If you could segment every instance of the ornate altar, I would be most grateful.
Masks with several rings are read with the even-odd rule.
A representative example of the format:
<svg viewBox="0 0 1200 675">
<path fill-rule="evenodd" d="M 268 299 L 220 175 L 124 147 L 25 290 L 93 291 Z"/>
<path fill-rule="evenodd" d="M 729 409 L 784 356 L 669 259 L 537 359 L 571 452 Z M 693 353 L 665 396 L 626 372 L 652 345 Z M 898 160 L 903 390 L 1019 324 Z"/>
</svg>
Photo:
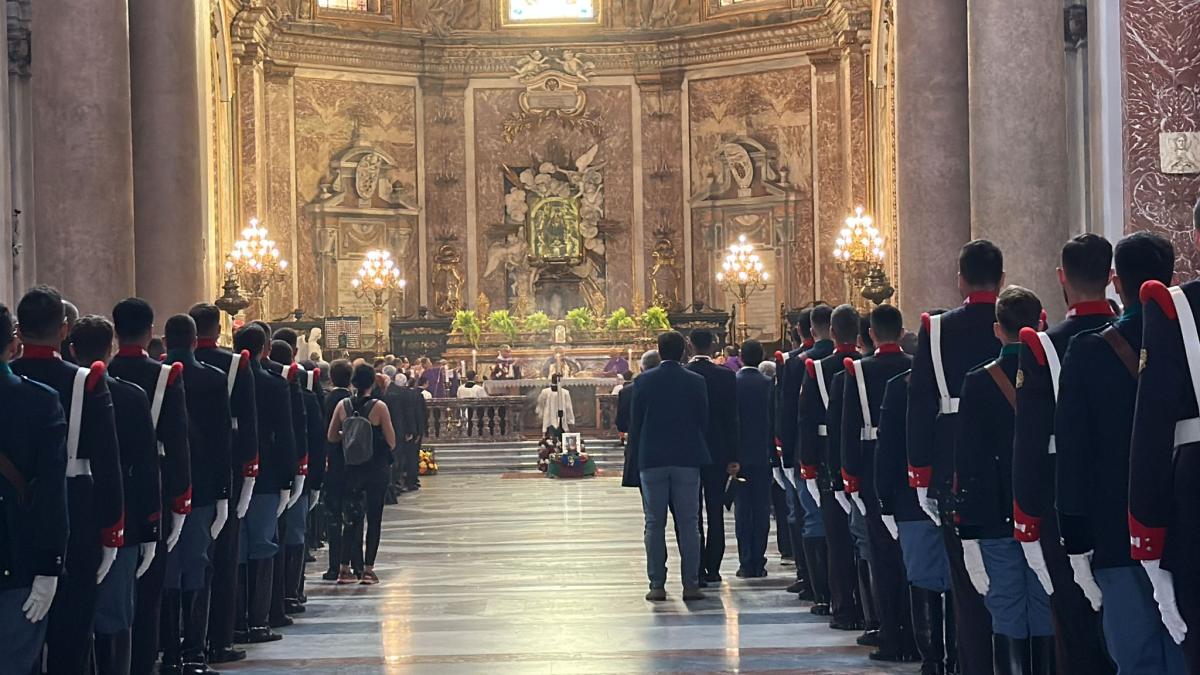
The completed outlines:
<svg viewBox="0 0 1200 675">
<path fill-rule="evenodd" d="M 320 316 L 347 314 L 371 317 L 374 311 L 366 300 L 355 297 L 351 283 L 368 249 L 388 250 L 401 266 L 402 277 L 416 271 L 403 269 L 409 255 L 409 246 L 417 224 L 418 210 L 406 195 L 406 187 L 391 177 L 397 163 L 388 153 L 359 137 L 356 129 L 349 147 L 332 158 L 329 165 L 329 178 L 320 184 L 319 195 L 306 207 L 314 225 L 314 240 L 318 289 L 318 305 L 314 312 Z M 363 331 L 369 333 L 375 330 L 374 320 L 364 320 Z"/>
<path fill-rule="evenodd" d="M 778 308 L 781 300 L 789 296 L 789 289 L 778 284 L 789 284 L 790 274 L 778 274 L 779 270 L 792 270 L 792 247 L 800 206 L 806 202 L 798 187 L 789 182 L 786 171 L 777 168 L 775 151 L 751 137 L 738 136 L 724 140 L 712 149 L 713 161 L 719 175 L 708 175 L 708 185 L 691 197 L 692 220 L 700 235 L 694 257 L 695 299 L 711 306 L 730 306 L 732 301 L 717 284 L 709 282 L 720 269 L 727 247 L 742 235 L 757 245 L 757 252 L 771 280 L 764 291 L 755 294 L 748 304 L 747 321 L 750 336 L 766 340 L 778 338 L 779 327 Z"/>
</svg>

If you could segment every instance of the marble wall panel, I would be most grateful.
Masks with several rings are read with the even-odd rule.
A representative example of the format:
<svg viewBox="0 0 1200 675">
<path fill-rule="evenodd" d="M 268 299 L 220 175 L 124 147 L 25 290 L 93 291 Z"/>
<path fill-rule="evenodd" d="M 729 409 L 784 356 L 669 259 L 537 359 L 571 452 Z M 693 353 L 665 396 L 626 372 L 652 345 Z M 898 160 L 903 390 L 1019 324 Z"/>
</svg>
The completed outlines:
<svg viewBox="0 0 1200 675">
<path fill-rule="evenodd" d="M 466 133 L 464 122 L 464 91 L 454 92 L 425 92 L 423 97 L 424 119 L 424 137 L 423 141 L 425 181 L 424 193 L 428 247 L 424 270 L 432 270 L 441 236 L 456 235 L 464 261 L 467 240 L 466 165 L 465 155 Z M 416 305 L 410 300 L 410 312 Z M 426 275 L 427 279 L 432 279 L 431 273 Z"/>
<path fill-rule="evenodd" d="M 261 224 L 268 229 L 269 235 L 278 245 L 284 259 L 288 260 L 293 277 L 281 284 L 273 284 L 269 292 L 269 318 L 277 318 L 296 307 L 314 307 L 314 302 L 305 303 L 297 289 L 315 284 L 309 279 L 315 275 L 312 259 L 298 244 L 298 234 L 308 228 L 298 228 L 293 216 L 295 201 L 293 190 L 295 169 L 292 152 L 293 144 L 292 77 L 268 77 L 266 81 L 266 135 L 263 150 L 266 154 L 266 189 L 265 210 L 260 212 Z"/>
<path fill-rule="evenodd" d="M 641 297 L 647 305 L 652 301 L 650 271 L 655 262 L 651 252 L 659 236 L 655 230 L 670 230 L 669 238 L 675 242 L 680 279 L 678 295 L 681 303 L 686 303 L 682 280 L 684 260 L 682 158 L 680 134 L 681 116 L 680 91 L 676 88 L 642 90 L 641 99 L 643 223 L 643 245 L 645 253 L 645 282 Z"/>
<path fill-rule="evenodd" d="M 835 268 L 831 255 L 837 235 L 847 214 L 848 206 L 846 167 L 843 157 L 841 87 L 839 80 L 840 67 L 838 62 L 818 61 L 813 68 L 813 111 L 817 181 L 815 214 L 816 250 L 820 272 L 819 298 L 831 303 L 845 301 L 845 292 L 842 274 Z"/>
<path fill-rule="evenodd" d="M 327 178 L 330 159 L 349 146 L 356 127 L 360 138 L 371 143 L 392 157 L 397 164 L 389 178 L 403 183 L 405 199 L 414 206 L 418 204 L 417 159 L 416 89 L 409 85 L 311 77 L 296 77 L 294 87 L 295 163 L 295 199 L 298 229 L 297 263 L 300 285 L 299 306 L 304 307 L 316 306 L 317 290 L 313 240 L 314 226 L 304 208 L 317 196 L 321 179 Z M 405 275 L 415 279 L 417 272 L 417 238 L 415 230 L 409 244 L 407 255 L 400 259 Z"/>
<path fill-rule="evenodd" d="M 813 123 L 811 69 L 805 65 L 789 68 L 692 80 L 688 84 L 689 108 L 688 130 L 691 149 L 691 194 L 696 194 L 707 186 L 718 171 L 714 152 L 722 140 L 741 135 L 756 139 L 777 153 L 777 165 L 801 196 L 802 201 L 794 205 L 790 215 L 794 225 L 786 247 L 787 283 L 780 283 L 779 300 L 790 305 L 803 304 L 813 299 L 813 211 L 811 199 L 813 192 Z M 704 249 L 723 246 L 725 242 L 707 242 L 705 234 L 711 226 L 712 214 L 705 209 L 693 209 L 692 219 L 693 239 L 693 295 L 717 303 L 711 287 L 712 268 Z M 840 109 L 825 112 L 833 115 L 834 129 Z"/>
<path fill-rule="evenodd" d="M 598 136 L 551 121 L 516 136 L 511 144 L 504 141 L 501 131 L 504 119 L 518 110 L 518 90 L 506 88 L 482 88 L 473 90 L 474 143 L 477 227 L 475 244 L 479 251 L 476 269 L 470 272 L 478 277 L 478 290 L 488 295 L 494 309 L 503 305 L 498 301 L 505 296 L 502 274 L 496 272 L 490 277 L 482 278 L 489 246 L 498 240 L 497 229 L 504 221 L 504 201 L 503 166 L 527 166 L 543 160 L 565 162 L 581 155 L 598 142 L 599 150 L 593 165 L 604 163 L 605 216 L 614 230 L 607 242 L 607 282 L 606 295 L 609 308 L 632 304 L 632 240 L 634 167 L 632 145 L 632 93 L 629 86 L 595 86 L 586 88 L 588 98 L 587 109 L 597 114 L 604 123 Z"/>
<path fill-rule="evenodd" d="M 847 106 L 843 119 L 847 120 L 845 155 L 847 161 L 848 195 L 852 203 L 868 206 L 870 201 L 870 187 L 869 182 L 870 166 L 867 117 L 868 107 L 866 65 L 867 67 L 867 54 L 861 45 L 853 45 L 846 50 L 846 55 L 843 60 L 846 92 L 845 99 Z"/>
<path fill-rule="evenodd" d="M 1195 278 L 1200 272 L 1200 254 L 1191 243 L 1191 209 L 1200 190 L 1200 174 L 1164 174 L 1159 169 L 1159 134 L 1165 131 L 1200 131 L 1200 3 L 1179 3 L 1175 0 L 1124 0 L 1121 4 L 1124 138 L 1126 231 L 1153 230 L 1173 240 L 1177 255 L 1176 276 L 1180 281 Z"/>
</svg>

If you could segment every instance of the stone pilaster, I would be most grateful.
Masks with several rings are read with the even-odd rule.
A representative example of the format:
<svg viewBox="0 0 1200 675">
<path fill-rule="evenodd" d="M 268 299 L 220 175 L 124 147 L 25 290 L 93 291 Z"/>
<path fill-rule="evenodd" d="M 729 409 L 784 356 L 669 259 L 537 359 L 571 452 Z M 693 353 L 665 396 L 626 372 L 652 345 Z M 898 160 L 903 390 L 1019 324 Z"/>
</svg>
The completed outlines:
<svg viewBox="0 0 1200 675">
<path fill-rule="evenodd" d="M 38 0 L 33 6 L 33 22 L 39 35 L 32 41 L 33 115 L 33 134 L 37 157 L 34 166 L 34 184 L 37 188 L 34 216 L 38 225 L 36 258 L 38 281 L 56 286 L 85 313 L 110 311 L 115 301 L 135 292 L 134 253 L 133 184 L 130 95 L 130 53 L 125 0 Z"/>
<path fill-rule="evenodd" d="M 199 84 L 199 64 L 196 51 L 196 0 L 129 0 L 129 10 L 134 176 L 135 273 L 137 293 L 155 307 L 161 322 L 171 314 L 185 311 L 191 304 L 216 296 L 216 289 L 205 288 L 206 243 L 205 201 L 203 192 Z"/>
<path fill-rule="evenodd" d="M 847 301 L 843 275 L 835 266 L 832 255 L 836 238 L 849 209 L 849 194 L 848 162 L 845 156 L 847 128 L 844 119 L 842 69 L 843 50 L 839 48 L 809 55 L 812 66 L 813 163 L 815 228 L 815 249 L 816 299 L 834 304 Z"/>
<path fill-rule="evenodd" d="M 989 0 L 971 0 L 968 5 L 969 39 L 968 58 L 969 78 L 971 231 L 973 237 L 990 239 L 1004 250 L 1007 282 L 1031 288 L 1040 298 L 1049 316 L 1056 320 L 1065 310 L 1055 270 L 1061 246 L 1068 237 L 1063 15 L 1060 4 L 1029 0 L 996 3 Z"/>
<path fill-rule="evenodd" d="M 971 238 L 970 168 L 968 142 L 967 17 L 965 4 L 940 0 L 907 0 L 896 5 L 896 176 L 899 267 L 899 300 L 909 326 L 915 326 L 921 312 L 935 308 L 956 306 L 960 301 L 956 280 L 958 249 Z"/>
</svg>

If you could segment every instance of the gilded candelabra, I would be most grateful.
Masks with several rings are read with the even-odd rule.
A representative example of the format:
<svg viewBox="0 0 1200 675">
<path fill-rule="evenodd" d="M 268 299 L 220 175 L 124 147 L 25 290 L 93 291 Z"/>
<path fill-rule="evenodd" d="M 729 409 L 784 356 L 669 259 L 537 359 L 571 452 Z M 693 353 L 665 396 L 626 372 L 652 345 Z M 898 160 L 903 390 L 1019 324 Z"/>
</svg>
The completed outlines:
<svg viewBox="0 0 1200 675">
<path fill-rule="evenodd" d="M 738 317 L 732 342 L 743 342 L 748 336 L 747 309 L 749 299 L 755 292 L 765 290 L 769 279 L 768 273 L 764 271 L 763 264 L 755 250 L 755 246 L 747 242 L 745 235 L 739 235 L 738 242 L 730 245 L 729 250 L 722 265 L 722 269 L 715 277 L 728 293 L 734 296 L 738 306 Z"/>
<path fill-rule="evenodd" d="M 406 286 L 406 281 L 400 277 L 400 269 L 395 264 L 390 252 L 385 250 L 372 250 L 367 252 L 355 278 L 351 281 L 356 297 L 366 299 L 374 311 L 374 348 L 377 354 L 381 355 L 386 352 L 385 333 L 386 310 L 395 292 L 403 292 Z"/>
<path fill-rule="evenodd" d="M 833 255 L 838 268 L 842 271 L 845 285 L 845 297 L 859 310 L 866 311 L 871 308 L 865 301 L 869 300 L 876 305 L 880 304 L 895 292 L 889 284 L 882 266 L 884 255 L 884 241 L 871 216 L 864 213 L 864 208 L 860 206 L 855 208 L 855 213 L 845 219 L 845 224 L 836 241 Z"/>
<path fill-rule="evenodd" d="M 240 239 L 236 241 L 225 262 L 226 288 L 227 295 L 232 290 L 239 296 L 242 289 L 250 296 L 250 304 L 255 306 L 259 316 L 266 316 L 265 298 L 267 289 L 274 283 L 281 283 L 287 279 L 288 261 L 282 258 L 280 251 L 275 242 L 268 238 L 267 228 L 261 227 L 258 218 L 252 218 L 249 227 L 242 230 Z"/>
</svg>

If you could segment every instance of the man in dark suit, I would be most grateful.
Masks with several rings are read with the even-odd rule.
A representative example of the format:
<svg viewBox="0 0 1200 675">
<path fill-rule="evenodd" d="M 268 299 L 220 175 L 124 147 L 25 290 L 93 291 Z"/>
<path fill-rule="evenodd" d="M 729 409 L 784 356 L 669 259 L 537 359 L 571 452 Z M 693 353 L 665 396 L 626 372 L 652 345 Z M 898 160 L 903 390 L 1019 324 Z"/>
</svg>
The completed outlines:
<svg viewBox="0 0 1200 675">
<path fill-rule="evenodd" d="M 712 331 L 699 329 L 691 333 L 690 338 L 695 354 L 686 368 L 704 378 L 707 390 L 709 426 L 706 439 L 712 463 L 701 468 L 701 487 L 703 504 L 700 523 L 701 545 L 701 580 L 705 583 L 718 583 L 722 580 L 719 571 L 725 548 L 723 506 L 726 480 L 730 472 L 737 473 L 738 412 L 736 392 L 738 380 L 733 372 L 714 363 L 711 358 L 715 340 Z M 706 512 L 708 523 L 707 538 L 704 531 L 704 516 Z"/>
<path fill-rule="evenodd" d="M 658 351 L 663 360 L 660 366 L 635 380 L 628 451 L 637 458 L 645 519 L 645 542 L 650 590 L 646 597 L 650 601 L 665 601 L 666 565 L 665 525 L 668 506 L 672 507 L 675 516 L 685 601 L 704 599 L 699 587 L 700 549 L 699 524 L 700 467 L 712 464 L 705 439 L 708 426 L 708 408 L 707 393 L 703 378 L 686 370 L 682 364 L 686 343 L 678 331 L 668 331 L 658 336 Z"/>
<path fill-rule="evenodd" d="M 736 495 L 735 520 L 740 565 L 736 575 L 740 578 L 757 578 L 766 576 L 766 549 L 771 517 L 771 492 L 773 483 L 771 462 L 774 454 L 773 409 L 770 404 L 774 382 L 759 371 L 758 366 L 762 361 L 763 351 L 761 343 L 755 340 L 746 340 L 741 347 L 741 359 L 743 366 L 736 374 L 736 407 L 739 424 L 737 434 L 737 458 L 741 460 L 740 468 L 735 462 L 729 465 L 730 473 L 739 470 L 746 483 Z"/>
</svg>

